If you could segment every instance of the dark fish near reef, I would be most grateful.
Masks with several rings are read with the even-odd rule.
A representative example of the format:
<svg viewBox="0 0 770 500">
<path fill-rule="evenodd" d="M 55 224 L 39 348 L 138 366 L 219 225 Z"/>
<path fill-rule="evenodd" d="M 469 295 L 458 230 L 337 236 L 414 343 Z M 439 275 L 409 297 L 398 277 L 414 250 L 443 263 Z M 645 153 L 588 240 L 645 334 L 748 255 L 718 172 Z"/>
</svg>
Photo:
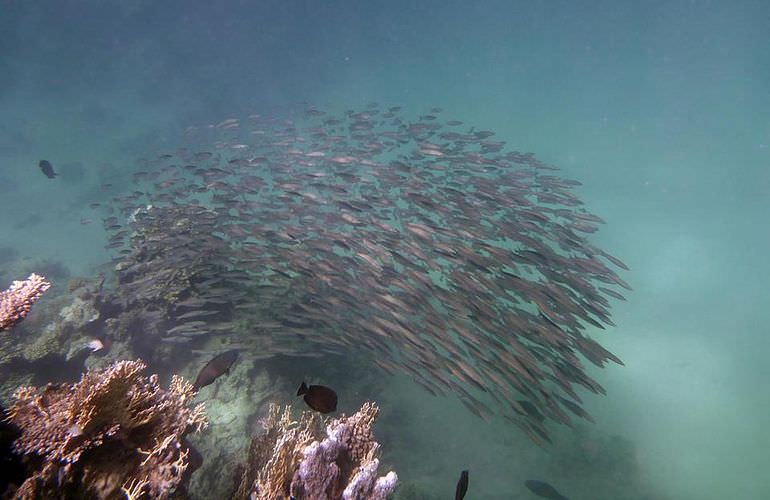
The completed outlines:
<svg viewBox="0 0 770 500">
<path fill-rule="evenodd" d="M 545 482 L 537 480 L 526 480 L 525 483 L 526 487 L 537 496 L 551 500 L 569 500 L 568 498 L 562 495 L 551 485 Z"/>
<path fill-rule="evenodd" d="M 467 491 L 469 482 L 468 474 L 468 470 L 462 470 L 461 474 L 456 487 L 455 500 L 463 500 Z"/>
<path fill-rule="evenodd" d="M 194 384 L 194 388 L 196 391 L 214 382 L 220 375 L 227 373 L 237 358 L 238 350 L 230 350 L 218 355 L 208 362 L 201 370 L 198 375 Z"/>
<path fill-rule="evenodd" d="M 329 413 L 337 410 L 337 395 L 335 391 L 328 387 L 320 385 L 312 385 L 308 387 L 304 381 L 303 381 L 297 392 L 297 396 L 304 395 L 304 400 L 312 409 L 322 413 Z"/>
<path fill-rule="evenodd" d="M 45 160 L 41 160 L 39 163 L 39 167 L 46 176 L 51 179 L 55 178 L 58 174 L 54 170 L 52 165 L 49 161 Z"/>
</svg>

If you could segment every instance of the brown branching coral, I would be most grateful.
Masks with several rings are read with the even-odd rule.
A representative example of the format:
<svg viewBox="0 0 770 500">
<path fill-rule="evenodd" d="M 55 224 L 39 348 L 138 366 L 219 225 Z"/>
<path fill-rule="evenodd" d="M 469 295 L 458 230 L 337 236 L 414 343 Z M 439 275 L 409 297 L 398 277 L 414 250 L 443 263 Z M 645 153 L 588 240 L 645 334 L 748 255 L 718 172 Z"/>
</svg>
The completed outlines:
<svg viewBox="0 0 770 500">
<path fill-rule="evenodd" d="M 303 412 L 298 421 L 292 420 L 292 407 L 286 406 L 282 411 L 279 405 L 271 403 L 268 414 L 261 422 L 264 432 L 260 435 L 253 438 L 250 445 L 248 461 L 244 469 L 234 498 L 241 499 L 256 498 L 260 499 L 279 498 L 288 493 L 293 475 L 302 457 L 302 451 L 321 431 L 321 418 L 313 412 Z"/>
<path fill-rule="evenodd" d="M 320 418 L 314 413 L 304 412 L 298 421 L 291 420 L 291 407 L 286 407 L 282 413 L 278 405 L 272 405 L 268 416 L 263 423 L 266 432 L 252 440 L 248 463 L 243 472 L 234 498 L 264 500 L 291 496 L 298 500 L 306 499 L 321 500 L 341 499 L 345 500 L 384 499 L 396 488 L 397 476 L 393 471 L 382 477 L 377 478 L 379 444 L 373 439 L 372 426 L 380 409 L 373 403 L 365 403 L 359 411 L 350 417 L 343 416 L 327 422 L 325 436 L 321 437 Z"/>
<path fill-rule="evenodd" d="M 10 287 L 4 291 L 0 291 L 0 331 L 7 330 L 11 328 L 23 319 L 30 311 L 33 304 L 38 301 L 42 294 L 50 288 L 50 283 L 43 277 L 33 273 L 26 280 L 14 281 Z"/>
<path fill-rule="evenodd" d="M 87 372 L 77 384 L 50 384 L 43 388 L 21 387 L 15 393 L 15 402 L 9 411 L 9 420 L 21 428 L 22 436 L 15 442 L 15 448 L 36 463 L 37 467 L 32 476 L 26 480 L 17 493 L 17 498 L 134 498 L 167 498 L 183 486 L 183 474 L 187 466 L 188 451 L 181 440 L 186 433 L 200 430 L 207 425 L 203 404 L 190 408 L 195 393 L 191 384 L 180 377 L 173 376 L 169 390 L 159 387 L 157 375 L 143 376 L 146 365 L 140 361 L 119 361 L 103 370 Z"/>
</svg>

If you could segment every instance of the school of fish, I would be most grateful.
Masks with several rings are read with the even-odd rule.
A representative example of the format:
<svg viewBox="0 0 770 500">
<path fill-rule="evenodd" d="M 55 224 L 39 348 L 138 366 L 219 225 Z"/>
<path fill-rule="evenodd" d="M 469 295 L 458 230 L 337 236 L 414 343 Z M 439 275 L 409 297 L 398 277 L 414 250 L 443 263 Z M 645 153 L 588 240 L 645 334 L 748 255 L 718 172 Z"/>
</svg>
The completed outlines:
<svg viewBox="0 0 770 500">
<path fill-rule="evenodd" d="M 387 374 L 406 374 L 433 396 L 453 394 L 472 412 L 485 420 L 496 414 L 507 418 L 538 443 L 549 440 L 545 420 L 569 424 L 574 416 L 588 419 L 576 387 L 603 394 L 603 387 L 585 373 L 584 360 L 602 367 L 607 361 L 622 362 L 589 335 L 611 325 L 610 299 L 625 300 L 619 289 L 631 289 L 614 269 L 628 270 L 625 264 L 588 240 L 604 221 L 586 210 L 573 189 L 581 183 L 556 176 L 557 168 L 537 160 L 533 154 L 507 150 L 505 142 L 493 140 L 494 133 L 442 118 L 440 108 L 410 118 L 402 108 L 373 105 L 332 115 L 310 106 L 282 116 L 252 115 L 188 129 L 178 149 L 142 160 L 133 175 L 136 190 L 93 208 L 102 211 L 121 295 L 113 307 L 141 312 L 142 330 L 174 349 L 198 350 L 212 335 L 233 335 L 234 325 L 251 324 L 252 335 L 239 334 L 233 347 L 262 356 L 323 356 L 342 353 L 363 355 Z"/>
</svg>

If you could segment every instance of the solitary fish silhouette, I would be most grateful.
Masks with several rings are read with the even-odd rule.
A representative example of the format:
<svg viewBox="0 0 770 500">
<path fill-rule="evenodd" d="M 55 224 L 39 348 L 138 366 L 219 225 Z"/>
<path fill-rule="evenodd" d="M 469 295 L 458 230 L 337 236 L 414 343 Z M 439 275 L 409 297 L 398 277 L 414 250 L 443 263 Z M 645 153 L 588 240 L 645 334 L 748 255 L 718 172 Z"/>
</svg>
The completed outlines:
<svg viewBox="0 0 770 500">
<path fill-rule="evenodd" d="M 196 391 L 214 382 L 221 375 L 228 372 L 230 368 L 237 358 L 238 350 L 230 350 L 218 355 L 208 362 L 200 371 L 194 384 L 194 388 Z"/>
<path fill-rule="evenodd" d="M 461 474 L 456 487 L 455 500 L 463 500 L 467 491 L 469 482 L 468 474 L 468 470 L 462 470 Z"/>
<path fill-rule="evenodd" d="M 536 495 L 550 500 L 569 500 L 568 498 L 562 495 L 551 485 L 545 482 L 537 480 L 526 480 L 525 483 L 526 487 Z"/>
<path fill-rule="evenodd" d="M 39 163 L 39 167 L 46 176 L 51 179 L 55 178 L 58 174 L 54 172 L 52 164 L 46 160 L 41 160 Z"/>
<path fill-rule="evenodd" d="M 335 391 L 328 387 L 320 385 L 313 385 L 309 386 L 303 381 L 297 392 L 297 396 L 304 395 L 304 401 L 314 410 L 324 413 L 329 413 L 337 410 L 337 395 Z"/>
</svg>

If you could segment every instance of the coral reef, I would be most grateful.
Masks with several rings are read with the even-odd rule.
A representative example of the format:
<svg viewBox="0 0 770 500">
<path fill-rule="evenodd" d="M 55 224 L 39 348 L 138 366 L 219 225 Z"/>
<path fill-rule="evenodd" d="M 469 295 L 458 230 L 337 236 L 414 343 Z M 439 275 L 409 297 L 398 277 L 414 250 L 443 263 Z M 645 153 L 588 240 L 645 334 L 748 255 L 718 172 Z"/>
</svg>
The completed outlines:
<svg viewBox="0 0 770 500">
<path fill-rule="evenodd" d="M 244 468 L 234 498 L 239 499 L 271 499 L 292 496 L 297 500 L 308 499 L 319 500 L 330 499 L 356 500 L 360 499 L 385 500 L 395 489 L 398 478 L 393 471 L 382 477 L 377 476 L 379 464 L 378 456 L 380 445 L 374 440 L 372 426 L 380 409 L 375 404 L 366 402 L 359 411 L 348 417 L 343 416 L 326 422 L 325 437 L 321 438 L 322 421 L 318 414 L 307 411 L 301 415 L 299 421 L 292 420 L 291 406 L 286 406 L 282 412 L 279 406 L 271 405 L 269 416 L 263 421 L 264 433 L 253 439 L 250 447 L 248 463 Z"/>
<path fill-rule="evenodd" d="M 27 472 L 20 455 L 13 452 L 13 442 L 20 437 L 21 433 L 18 427 L 7 421 L 7 413 L 4 407 L 0 405 L 0 497 L 4 498 L 3 493 L 12 485 L 17 485 L 23 483 L 27 476 Z"/>
<path fill-rule="evenodd" d="M 186 433 L 199 431 L 208 424 L 203 404 L 190 407 L 195 394 L 191 384 L 180 377 L 173 375 L 169 390 L 159 387 L 157 375 L 143 376 L 146 365 L 141 361 L 119 361 L 102 370 L 86 372 L 76 384 L 48 384 L 45 388 L 21 387 L 14 393 L 15 402 L 8 412 L 9 421 L 21 428 L 22 436 L 14 442 L 17 452 L 24 454 L 33 466 L 32 474 L 16 492 L 16 498 L 167 498 L 184 489 L 190 450 L 183 438 Z"/>
<path fill-rule="evenodd" d="M 22 341 L 22 357 L 26 360 L 33 363 L 47 357 L 68 360 L 74 358 L 85 349 L 90 338 L 87 333 L 90 325 L 99 319 L 100 314 L 93 303 L 73 294 L 56 296 L 39 316 L 41 320 L 29 325 L 25 322 L 24 327 L 30 326 L 30 331 Z"/>
<path fill-rule="evenodd" d="M 43 293 L 49 289 L 51 285 L 45 278 L 32 272 L 26 280 L 20 281 L 14 281 L 7 290 L 0 292 L 0 331 L 7 330 L 11 328 L 25 318 L 30 311 L 33 304 L 39 300 Z"/>
<path fill-rule="evenodd" d="M 313 412 L 303 412 L 298 421 L 293 421 L 291 406 L 286 406 L 282 412 L 280 406 L 271 403 L 268 416 L 261 421 L 264 431 L 261 435 L 253 437 L 250 445 L 248 460 L 241 475 L 239 483 L 233 498 L 238 499 L 262 498 L 267 499 L 272 494 L 277 496 L 288 495 L 294 470 L 298 468 L 302 450 L 307 445 L 313 441 L 315 435 L 320 434 L 321 418 Z"/>
<path fill-rule="evenodd" d="M 93 289 L 98 289 L 100 281 L 80 279 L 78 283 L 71 283 L 46 292 L 45 304 L 36 305 L 33 314 L 14 326 L 12 335 L 0 335 L 0 402 L 10 407 L 13 392 L 21 385 L 42 385 L 48 382 L 78 381 L 86 363 L 92 369 L 96 363 L 100 369 L 115 359 L 133 359 L 141 357 L 130 351 L 110 349 L 110 360 L 105 356 L 107 349 L 94 356 L 89 356 L 92 350 L 87 344 L 106 333 L 98 300 Z"/>
<path fill-rule="evenodd" d="M 227 375 L 219 378 L 215 383 L 201 389 L 197 396 L 198 400 L 205 400 L 207 414 L 213 425 L 200 433 L 190 437 L 190 441 L 205 458 L 200 468 L 192 477 L 188 488 L 191 498 L 207 499 L 212 498 L 228 498 L 233 488 L 233 480 L 236 469 L 246 458 L 251 436 L 259 418 L 267 413 L 270 402 L 279 398 L 281 394 L 288 394 L 292 390 L 282 381 L 269 375 L 267 370 L 245 355 L 235 363 Z M 190 363 L 193 369 L 185 373 L 194 377 L 195 371 L 201 367 L 202 362 Z M 204 354 L 202 359 L 209 358 L 211 354 Z"/>
</svg>

